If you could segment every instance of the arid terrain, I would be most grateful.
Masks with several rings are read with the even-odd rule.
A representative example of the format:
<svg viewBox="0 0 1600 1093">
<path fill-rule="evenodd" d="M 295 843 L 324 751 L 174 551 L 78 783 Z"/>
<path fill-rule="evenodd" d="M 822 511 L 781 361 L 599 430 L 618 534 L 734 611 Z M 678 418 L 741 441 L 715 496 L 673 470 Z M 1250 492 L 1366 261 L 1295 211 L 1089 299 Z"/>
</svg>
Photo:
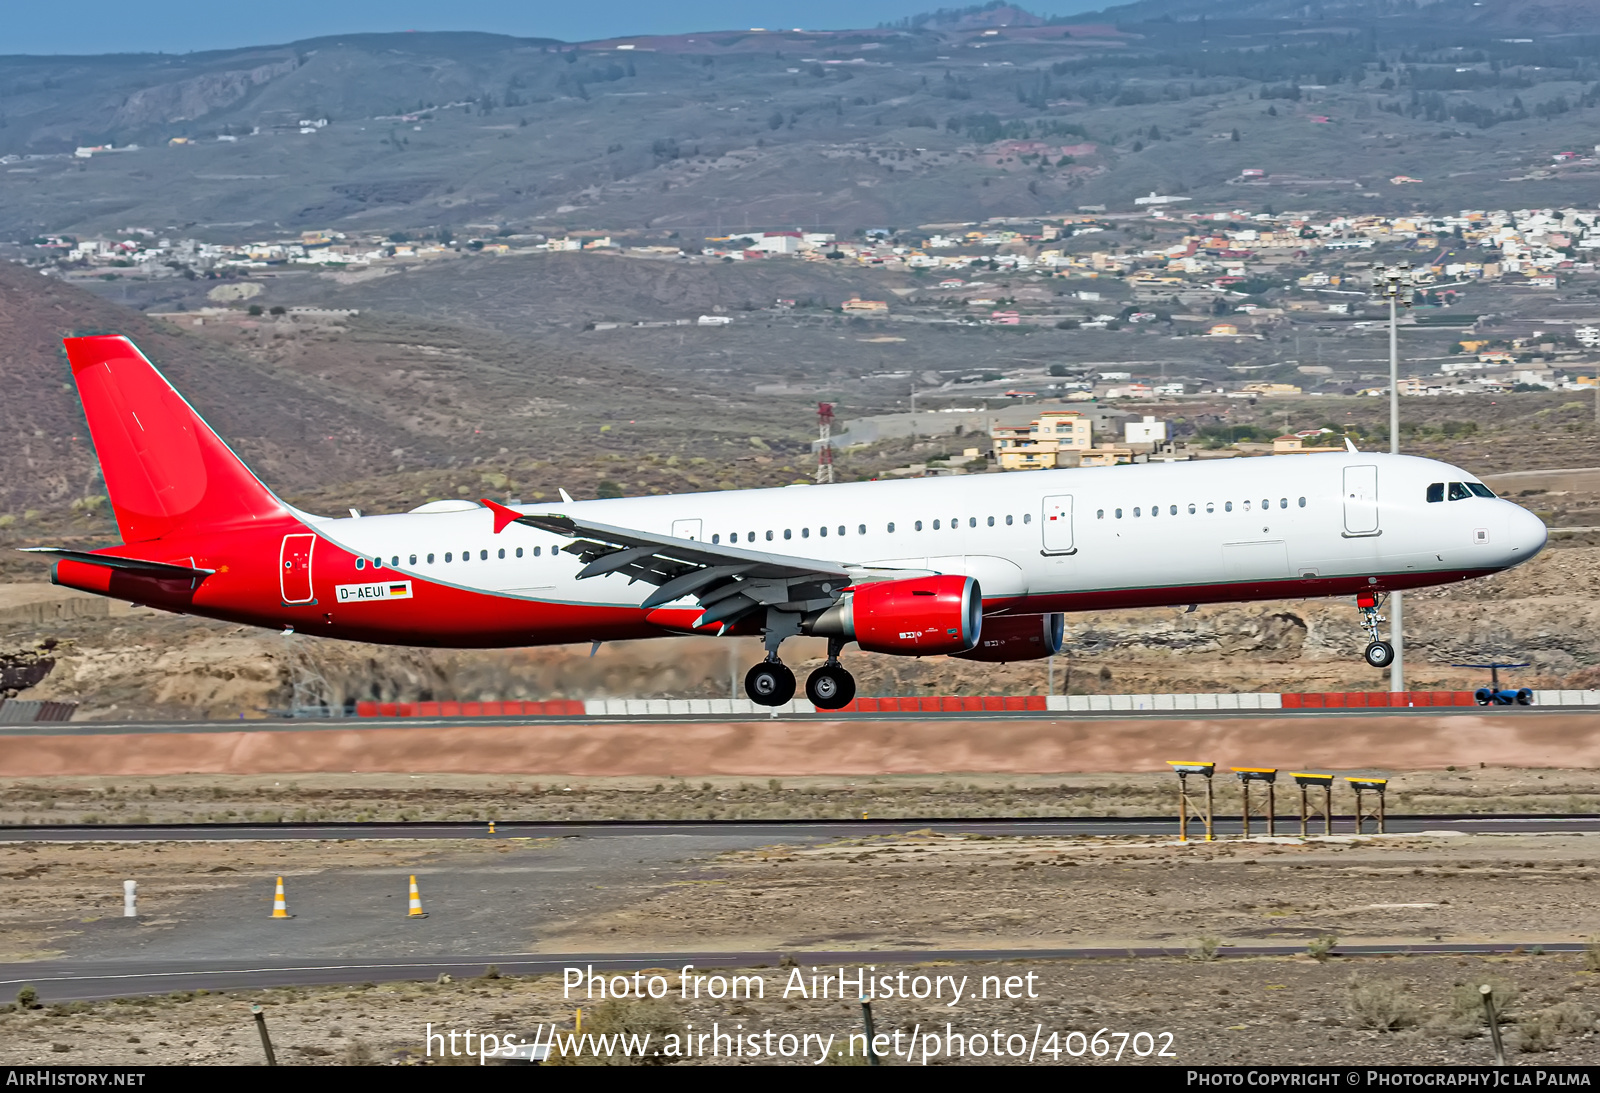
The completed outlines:
<svg viewBox="0 0 1600 1093">
<path fill-rule="evenodd" d="M 501 952 L 771 950 L 762 999 L 717 1002 L 676 998 L 677 968 L 663 969 L 675 992 L 648 1019 L 655 1032 L 743 1024 L 747 1029 L 848 1034 L 860 1018 L 853 1001 L 783 998 L 792 953 L 823 949 L 1165 945 L 1173 958 L 953 963 L 907 969 L 911 974 L 1037 975 L 1034 1000 L 879 1001 L 873 1009 L 879 1031 L 952 1027 L 959 1032 L 1172 1032 L 1175 1056 L 1152 1063 L 1487 1063 L 1491 1057 L 1474 988 L 1495 983 L 1517 1063 L 1595 1063 L 1600 957 L 1544 954 L 1541 945 L 1590 939 L 1596 880 L 1592 836 L 1419 836 L 1178 844 L 1127 838 L 1012 839 L 913 835 L 692 855 L 649 879 L 611 890 L 605 909 L 504 909 Z M 246 1005 L 263 1003 L 281 1060 L 324 1063 L 423 1061 L 425 1023 L 531 1037 L 539 1025 L 571 1030 L 574 1008 L 584 1006 L 591 1031 L 605 1031 L 616 1013 L 562 994 L 558 977 L 492 977 L 468 981 L 165 995 L 0 1013 L 5 1063 L 256 1062 L 261 1057 Z M 16 895 L 3 912 L 5 948 L 13 957 L 76 947 L 75 937 L 101 935 L 97 917 L 115 913 L 120 877 L 139 876 L 143 918 L 132 931 L 170 939 L 229 928 L 215 916 L 251 893 L 262 930 L 274 876 L 283 875 L 292 899 L 317 881 L 348 876 L 355 888 L 414 872 L 433 902 L 428 927 L 447 930 L 461 900 L 437 898 L 449 870 L 471 866 L 514 871 L 551 858 L 552 843 L 518 841 L 461 843 L 235 843 L 222 866 L 215 844 L 0 846 L 0 862 Z M 1333 941 L 1361 942 L 1515 941 L 1526 948 L 1505 957 L 1346 958 Z M 1327 958 L 1226 956 L 1230 945 L 1293 943 Z M 288 934 L 316 927 L 292 921 L 271 926 Z"/>
</svg>

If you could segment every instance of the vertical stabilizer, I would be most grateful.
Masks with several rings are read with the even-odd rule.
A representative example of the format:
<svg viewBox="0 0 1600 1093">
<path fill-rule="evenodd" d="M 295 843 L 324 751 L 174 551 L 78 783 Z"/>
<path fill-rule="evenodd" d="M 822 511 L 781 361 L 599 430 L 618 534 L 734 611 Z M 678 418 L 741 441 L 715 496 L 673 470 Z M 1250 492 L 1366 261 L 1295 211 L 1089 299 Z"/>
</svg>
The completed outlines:
<svg viewBox="0 0 1600 1093">
<path fill-rule="evenodd" d="M 65 339 L 65 344 L 116 519 L 125 543 L 135 543 L 195 532 L 239 528 L 289 515 L 286 506 L 268 490 L 130 341 L 117 335 Z"/>
</svg>

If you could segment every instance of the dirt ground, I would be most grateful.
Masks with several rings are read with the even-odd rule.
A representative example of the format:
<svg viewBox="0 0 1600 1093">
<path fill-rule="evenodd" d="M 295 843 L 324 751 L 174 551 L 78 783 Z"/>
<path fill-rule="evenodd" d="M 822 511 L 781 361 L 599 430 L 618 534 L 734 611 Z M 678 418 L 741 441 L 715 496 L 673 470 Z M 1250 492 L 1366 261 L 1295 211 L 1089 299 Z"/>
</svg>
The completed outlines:
<svg viewBox="0 0 1600 1093">
<path fill-rule="evenodd" d="M 1036 975 L 1034 999 L 881 999 L 873 1008 L 878 1030 L 1020 1033 L 1171 1032 L 1173 1056 L 1145 1061 L 1192 1063 L 1487 1063 L 1491 1058 L 1473 988 L 1495 983 L 1508 1015 L 1506 1041 L 1520 1063 L 1599 1063 L 1600 953 L 1544 954 L 1540 944 L 1589 940 L 1600 882 L 1592 836 L 1419 836 L 1178 844 L 1139 838 L 981 838 L 915 835 L 804 846 L 774 846 L 715 855 L 692 880 L 677 875 L 600 913 L 549 924 L 538 949 L 549 952 L 657 951 L 756 948 L 781 953 L 806 949 L 1167 945 L 1184 957 L 943 965 L 906 970 L 934 975 Z M 422 1061 L 425 1024 L 531 1037 L 540 1024 L 571 1030 L 574 1008 L 595 1001 L 563 994 L 558 976 L 422 984 L 186 993 L 0 1013 L 0 1063 L 247 1063 L 261 1060 L 247 1004 L 264 1004 L 281 1060 L 310 1063 Z M 106 879 L 135 873 L 154 928 L 181 928 L 211 886 L 270 885 L 272 875 L 447 862 L 464 854 L 540 855 L 540 844 L 228 844 L 228 872 L 218 872 L 216 845 L 2 846 L 0 868 L 18 899 L 1 910 L 10 949 L 30 930 L 104 913 Z M 663 971 L 672 992 L 648 1023 L 660 1032 L 692 1026 L 848 1035 L 860 1020 L 855 1001 L 783 995 L 792 967 L 749 968 L 765 985 L 760 1000 L 679 999 L 677 970 Z M 1518 941 L 1526 950 L 1506 957 L 1313 958 L 1216 958 L 1217 944 L 1306 944 L 1329 937 L 1355 942 Z"/>
<path fill-rule="evenodd" d="M 382 821 L 855 818 L 897 818 L 1169 815 L 1176 810 L 1175 782 L 1169 773 L 998 775 L 989 774 L 811 777 L 757 780 L 737 778 L 567 777 L 544 780 L 485 775 L 348 774 L 120 777 L 82 776 L 0 779 L 0 825 Z M 1589 769 L 1524 769 L 1511 766 L 1391 772 L 1386 804 L 1390 814 L 1575 813 L 1600 811 L 1600 771 Z M 1217 815 L 1238 814 L 1239 783 L 1224 771 L 1214 783 Z M 1278 796 L 1278 813 L 1289 816 L 1298 808 L 1297 790 L 1290 784 Z M 1335 800 L 1335 813 L 1351 813 L 1354 799 L 1340 783 Z"/>
</svg>

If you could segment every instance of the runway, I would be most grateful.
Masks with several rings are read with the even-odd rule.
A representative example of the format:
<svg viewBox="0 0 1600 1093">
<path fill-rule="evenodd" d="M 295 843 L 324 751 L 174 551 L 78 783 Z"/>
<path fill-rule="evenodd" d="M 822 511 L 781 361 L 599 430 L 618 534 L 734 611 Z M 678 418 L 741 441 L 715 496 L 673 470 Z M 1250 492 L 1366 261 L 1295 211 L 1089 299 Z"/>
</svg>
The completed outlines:
<svg viewBox="0 0 1600 1093">
<path fill-rule="evenodd" d="M 247 961 L 55 961 L 0 965 L 0 994 L 11 998 L 24 984 L 36 987 L 40 1001 L 49 1004 L 201 990 L 216 991 L 435 979 L 444 974 L 463 979 L 481 975 L 491 967 L 508 976 L 558 974 L 567 966 L 614 974 L 649 969 L 676 971 L 689 964 L 699 969 L 778 967 L 787 958 L 805 967 L 874 966 L 951 962 L 1039 961 L 1186 957 L 1185 946 L 1158 947 L 1019 949 L 938 949 L 663 952 L 620 952 L 548 954 L 447 955 L 415 961 L 318 961 L 271 959 Z M 1426 943 L 1407 945 L 1336 945 L 1329 955 L 1343 958 L 1412 955 L 1492 955 L 1526 951 L 1536 947 L 1547 953 L 1583 952 L 1586 944 L 1527 939 L 1474 943 Z M 1305 943 L 1285 945 L 1220 946 L 1215 953 L 1219 958 L 1284 957 L 1305 954 Z"/>
<path fill-rule="evenodd" d="M 1177 838 L 1180 826 L 1174 817 L 1068 817 L 1060 818 L 901 818 L 874 820 L 616 820 L 497 822 L 494 835 L 483 822 L 361 822 L 337 823 L 0 826 L 0 843 L 75 843 L 94 842 L 535 839 L 628 837 L 818 839 L 885 837 L 919 833 L 950 836 L 977 834 L 988 836 L 1136 836 Z M 1600 814 L 1442 815 L 1390 815 L 1386 822 L 1387 834 L 1513 834 L 1600 833 Z M 1218 837 L 1236 837 L 1243 833 L 1240 818 L 1217 818 L 1212 829 Z M 1279 837 L 1299 837 L 1299 816 L 1278 816 L 1276 830 Z M 1334 817 L 1334 835 L 1356 835 L 1354 815 Z M 1265 818 L 1252 817 L 1252 836 L 1266 835 Z M 1190 840 L 1204 837 L 1203 826 L 1190 819 Z M 1320 819 L 1311 826 L 1311 837 L 1323 834 Z"/>
</svg>

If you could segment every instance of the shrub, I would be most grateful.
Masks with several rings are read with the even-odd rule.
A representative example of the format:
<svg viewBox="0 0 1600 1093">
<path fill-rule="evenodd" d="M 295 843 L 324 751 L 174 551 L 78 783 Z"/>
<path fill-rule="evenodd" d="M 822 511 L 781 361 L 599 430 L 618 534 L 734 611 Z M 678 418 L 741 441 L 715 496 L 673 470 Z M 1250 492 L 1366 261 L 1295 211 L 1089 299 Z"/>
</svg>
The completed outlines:
<svg viewBox="0 0 1600 1093">
<path fill-rule="evenodd" d="M 1417 1006 L 1405 993 L 1404 983 L 1393 980 L 1362 980 L 1353 974 L 1348 982 L 1347 1006 L 1358 1027 L 1388 1031 L 1415 1026 L 1418 1022 Z"/>
<path fill-rule="evenodd" d="M 1451 1002 L 1451 1016 L 1458 1019 L 1471 1020 L 1477 1024 L 1486 1023 L 1479 981 L 1456 985 Z M 1491 997 L 1498 1022 L 1503 1023 L 1509 1019 L 1508 1015 L 1517 998 L 1517 989 L 1512 985 L 1492 978 L 1487 981 L 1491 988 Z"/>
<path fill-rule="evenodd" d="M 38 993 L 35 987 L 31 985 L 25 985 L 19 989 L 16 1000 L 17 1007 L 24 1010 L 39 1008 Z"/>
<path fill-rule="evenodd" d="M 1189 959 L 1199 961 L 1211 961 L 1216 959 L 1222 941 L 1216 937 L 1204 936 L 1197 939 L 1195 945 L 1189 949 L 1187 954 Z"/>
<path fill-rule="evenodd" d="M 1319 962 L 1324 962 L 1331 956 L 1331 951 L 1338 942 L 1337 935 L 1325 934 L 1319 936 L 1308 944 L 1308 955 L 1313 959 Z"/>
<path fill-rule="evenodd" d="M 653 1000 L 611 999 L 601 1003 L 584 1015 L 583 1032 L 595 1036 L 649 1036 L 652 1052 L 669 1035 L 685 1036 L 686 1030 L 674 1007 L 666 1003 Z M 598 1065 L 627 1066 L 664 1065 L 674 1061 L 673 1057 L 662 1055 L 627 1056 L 621 1055 L 597 1056 L 589 1055 L 563 1056 L 553 1052 L 545 1065 Z M 591 1039 L 585 1043 L 592 1050 L 595 1041 Z"/>
</svg>

